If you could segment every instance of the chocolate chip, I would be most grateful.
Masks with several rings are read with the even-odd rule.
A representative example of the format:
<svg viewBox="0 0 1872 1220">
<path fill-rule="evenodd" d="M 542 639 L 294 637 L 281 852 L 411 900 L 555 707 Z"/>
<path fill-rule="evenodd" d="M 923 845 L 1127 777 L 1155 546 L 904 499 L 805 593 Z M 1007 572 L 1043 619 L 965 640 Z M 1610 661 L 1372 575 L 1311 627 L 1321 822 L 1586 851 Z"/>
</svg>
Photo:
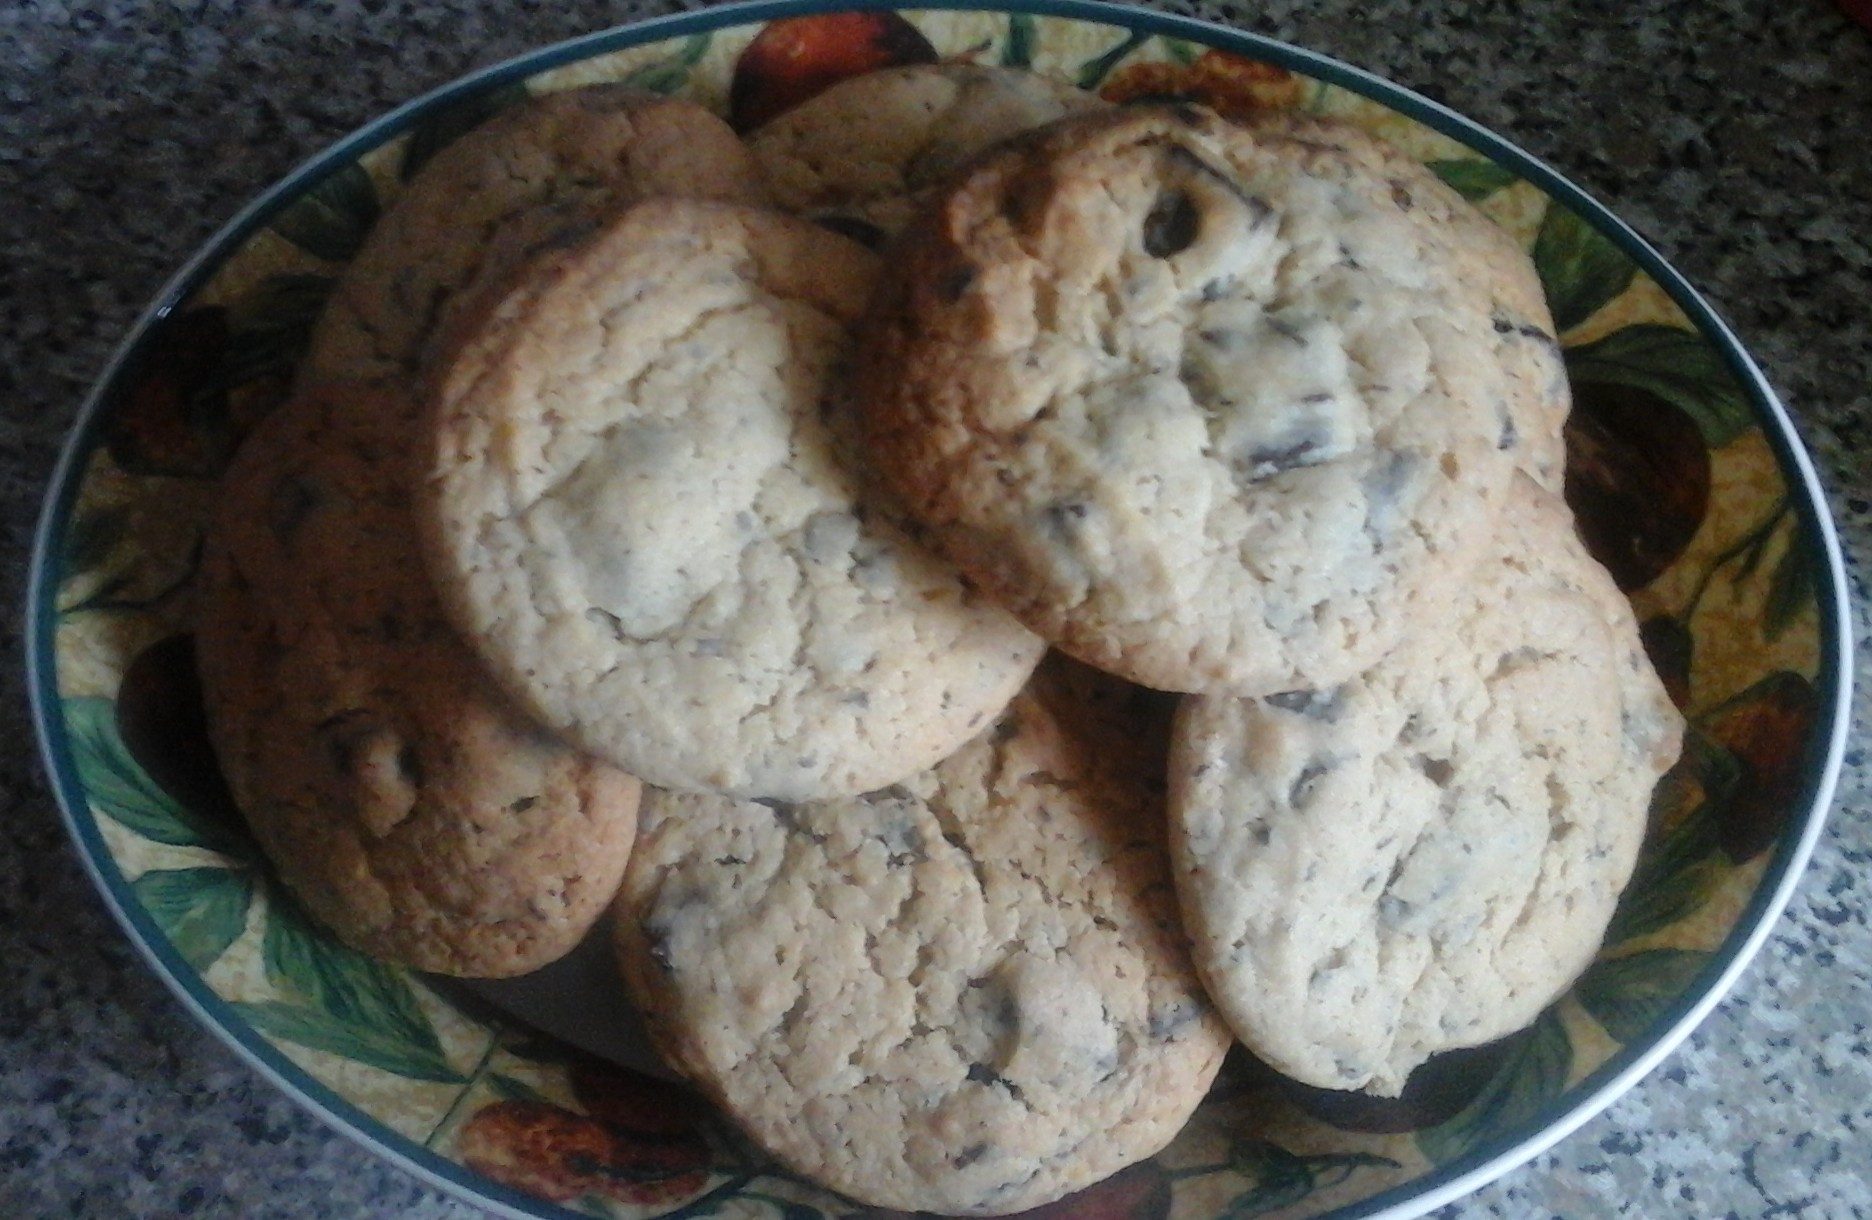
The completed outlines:
<svg viewBox="0 0 1872 1220">
<path fill-rule="evenodd" d="M 1092 511 L 1086 503 L 1070 501 L 1050 505 L 1040 510 L 1040 523 L 1047 533 L 1061 546 L 1069 550 L 1075 550 L 1080 546 L 1079 536 L 1082 525 Z"/>
<path fill-rule="evenodd" d="M 328 758 L 334 770 L 342 774 L 350 771 L 354 760 L 353 756 L 359 743 L 379 731 L 381 727 L 378 718 L 366 708 L 348 708 L 327 717 L 316 725 L 316 731 L 324 741 Z"/>
<path fill-rule="evenodd" d="M 1393 507 L 1399 502 L 1405 489 L 1410 483 L 1418 464 L 1414 455 L 1402 452 L 1395 452 L 1369 471 L 1361 481 L 1362 488 L 1373 507 L 1373 516 L 1379 511 Z"/>
<path fill-rule="evenodd" d="M 988 1085 L 995 1085 L 1005 1089 L 1014 1100 L 1019 1101 L 1025 1100 L 1022 1090 L 1014 1083 L 985 1064 L 973 1063 L 967 1071 L 966 1078 L 971 1082 Z"/>
<path fill-rule="evenodd" d="M 268 500 L 266 512 L 266 523 L 274 538 L 282 545 L 289 545 L 293 537 L 311 514 L 323 505 L 325 498 L 320 489 L 300 479 L 287 479 L 275 486 Z"/>
<path fill-rule="evenodd" d="M 814 218 L 815 222 L 821 227 L 858 242 L 872 249 L 877 249 L 883 245 L 887 234 L 880 227 L 860 218 L 840 215 L 827 215 Z"/>
<path fill-rule="evenodd" d="M 952 270 L 944 277 L 939 286 L 939 291 L 944 298 L 952 303 L 959 302 L 977 277 L 977 269 L 971 265 L 964 264 Z"/>
<path fill-rule="evenodd" d="M 973 1164 L 985 1156 L 990 1146 L 986 1143 L 976 1143 L 964 1149 L 951 1159 L 951 1163 L 954 1168 L 961 1169 Z"/>
<path fill-rule="evenodd" d="M 590 607 L 585 612 L 586 619 L 606 630 L 617 640 L 622 641 L 628 639 L 621 619 L 616 615 L 600 607 Z"/>
<path fill-rule="evenodd" d="M 1292 322 L 1272 314 L 1264 316 L 1266 325 L 1277 334 L 1303 347 L 1308 346 L 1308 340 L 1303 330 Z"/>
<path fill-rule="evenodd" d="M 1175 1002 L 1151 1014 L 1147 1027 L 1148 1036 L 1157 1041 L 1166 1041 L 1198 1019 L 1201 1010 L 1194 1001 L 1186 998 Z"/>
<path fill-rule="evenodd" d="M 1435 758 L 1425 755 L 1418 755 L 1415 759 L 1418 769 L 1433 783 L 1440 787 L 1447 787 L 1453 775 L 1454 767 L 1447 759 Z"/>
<path fill-rule="evenodd" d="M 1326 446 L 1326 438 L 1319 435 L 1305 435 L 1287 443 L 1253 448 L 1236 462 L 1250 482 L 1265 479 L 1292 469 L 1318 464 Z"/>
<path fill-rule="evenodd" d="M 785 831 L 791 834 L 802 834 L 815 844 L 822 845 L 827 841 L 827 836 L 821 833 L 809 831 L 798 818 L 798 804 L 773 798 L 755 798 L 754 803 L 768 807 L 773 813 L 775 819 Z"/>
<path fill-rule="evenodd" d="M 1314 797 L 1320 780 L 1332 769 L 1327 762 L 1317 760 L 1306 765 L 1290 786 L 1287 803 L 1296 810 L 1304 809 Z"/>
<path fill-rule="evenodd" d="M 1330 690 L 1301 689 L 1275 693 L 1263 697 L 1263 701 L 1274 707 L 1322 721 L 1331 722 L 1337 718 L 1342 708 L 1343 688 L 1336 687 Z"/>
<path fill-rule="evenodd" d="M 669 949 L 669 929 L 659 924 L 645 923 L 642 928 L 646 943 L 647 954 L 665 975 L 675 975 L 676 969 Z"/>
<path fill-rule="evenodd" d="M 1172 190 L 1161 193 L 1144 219 L 1142 227 L 1143 248 L 1151 257 L 1168 258 L 1186 249 L 1194 243 L 1200 231 L 1202 218 L 1193 198 L 1184 190 Z"/>
<path fill-rule="evenodd" d="M 412 788 L 420 788 L 423 780 L 423 770 L 419 754 L 414 744 L 406 742 L 398 751 L 396 759 L 399 776 Z"/>
</svg>

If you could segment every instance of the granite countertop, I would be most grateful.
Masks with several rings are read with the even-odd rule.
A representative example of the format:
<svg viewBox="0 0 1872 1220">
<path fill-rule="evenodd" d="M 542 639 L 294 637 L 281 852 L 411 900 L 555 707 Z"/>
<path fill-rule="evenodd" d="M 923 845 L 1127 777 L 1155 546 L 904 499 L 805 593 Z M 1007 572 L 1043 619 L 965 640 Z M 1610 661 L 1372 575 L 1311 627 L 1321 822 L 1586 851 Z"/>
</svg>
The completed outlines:
<svg viewBox="0 0 1872 1220">
<path fill-rule="evenodd" d="M 676 5 L 474 0 L 173 0 L 39 0 L 0 9 L 0 239 L 7 253 L 0 285 L 0 498 L 7 578 L 0 781 L 0 1213 L 9 1216 L 469 1217 L 482 1214 L 385 1165 L 307 1115 L 198 1025 L 142 963 L 87 881 L 40 774 L 21 684 L 23 573 L 40 492 L 83 394 L 147 299 L 245 200 L 335 138 L 410 96 L 516 52 Z M 1580 0 L 1521 6 L 1494 0 L 1271 0 L 1166 5 L 1325 51 L 1428 94 L 1514 139 L 1604 200 L 1669 257 L 1730 321 L 1784 396 L 1827 481 L 1848 557 L 1864 709 L 1865 562 L 1872 557 L 1872 475 L 1862 454 L 1872 417 L 1872 37 L 1825 0 L 1641 0 L 1616 7 Z M 1872 1216 L 1872 879 L 1872 793 L 1857 726 L 1831 820 L 1788 910 L 1731 996 L 1648 1079 L 1551 1151 L 1439 1214 L 1446 1216 Z"/>
</svg>

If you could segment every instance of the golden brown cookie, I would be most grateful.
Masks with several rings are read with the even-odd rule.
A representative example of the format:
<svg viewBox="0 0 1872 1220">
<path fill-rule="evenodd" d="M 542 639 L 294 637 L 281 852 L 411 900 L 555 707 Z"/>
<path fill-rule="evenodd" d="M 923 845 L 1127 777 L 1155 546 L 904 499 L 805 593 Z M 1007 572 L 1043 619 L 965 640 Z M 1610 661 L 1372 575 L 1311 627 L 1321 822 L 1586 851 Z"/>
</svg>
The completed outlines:
<svg viewBox="0 0 1872 1220">
<path fill-rule="evenodd" d="M 1177 881 L 1197 961 L 1210 992 L 1245 1044 L 1277 1069 L 1317 1087 L 1397 1094 L 1411 1069 L 1436 1052 L 1485 1043 L 1529 1024 L 1593 959 L 1637 855 L 1655 782 L 1677 757 L 1683 724 L 1644 653 L 1632 612 L 1606 572 L 1582 548 L 1563 499 L 1519 476 L 1487 554 L 1386 659 L 1346 682 L 1252 698 L 1190 697 L 1179 711 L 1171 767 L 1172 841 Z"/>
<path fill-rule="evenodd" d="M 747 150 L 724 121 L 692 102 L 619 85 L 590 85 L 520 101 L 443 148 L 404 185 L 343 274 L 314 333 L 299 375 L 301 385 L 323 380 L 400 379 L 420 370 L 435 343 L 446 343 L 455 318 L 534 250 L 590 227 L 644 197 L 671 195 L 759 202 L 764 196 Z"/>
<path fill-rule="evenodd" d="M 1466 235 L 1470 206 L 1422 166 L 1349 125 L 1278 115 L 1237 127 L 1196 106 L 1151 106 L 1080 115 L 1016 140 L 973 163 L 894 259 L 861 355 L 860 400 L 877 462 L 944 552 L 1036 631 L 1081 658 L 1148 685 L 1174 690 L 1257 693 L 1342 681 L 1384 655 L 1430 590 L 1459 576 L 1482 543 L 1530 437 L 1524 383 L 1497 360 L 1496 293 Z"/>
<path fill-rule="evenodd" d="M 795 804 L 649 792 L 642 840 L 619 897 L 616 929 L 623 972 L 663 1054 L 787 1166 L 874 1206 L 950 1214 L 1000 1214 L 1037 1206 L 1095 1182 L 1166 1145 L 1201 1101 L 1230 1041 L 1193 975 L 1175 909 L 1163 839 L 1161 698 L 1055 655 L 992 728 L 931 770 L 859 799 Z"/>
<path fill-rule="evenodd" d="M 998 715 L 1040 658 L 1042 643 L 895 523 L 886 503 L 868 494 L 838 428 L 844 369 L 876 267 L 869 250 L 807 221 L 750 208 L 688 200 L 648 200 L 586 242 L 533 263 L 440 373 L 422 521 L 437 587 L 452 618 L 505 687 L 544 723 L 653 784 L 795 800 L 867 792 L 932 765 Z"/>
<path fill-rule="evenodd" d="M 509 704 L 440 615 L 416 551 L 407 480 L 414 412 L 406 396 L 385 386 L 330 386 L 280 407 L 244 444 L 228 474 L 203 561 L 196 647 L 213 740 L 237 802 L 281 878 L 308 910 L 355 948 L 418 969 L 472 977 L 523 974 L 569 951 L 611 899 L 633 841 L 640 784 L 633 777 L 567 748 Z"/>
</svg>

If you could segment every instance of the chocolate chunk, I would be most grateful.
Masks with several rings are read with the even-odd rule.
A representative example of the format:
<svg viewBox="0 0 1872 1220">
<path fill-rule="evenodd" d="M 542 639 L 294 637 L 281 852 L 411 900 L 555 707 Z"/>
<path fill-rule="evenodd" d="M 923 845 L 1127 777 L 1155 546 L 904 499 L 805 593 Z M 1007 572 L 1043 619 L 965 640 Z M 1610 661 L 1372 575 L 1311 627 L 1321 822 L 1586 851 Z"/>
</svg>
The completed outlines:
<svg viewBox="0 0 1872 1220">
<path fill-rule="evenodd" d="M 828 215 L 815 218 L 815 222 L 821 227 L 849 238 L 871 249 L 879 249 L 886 239 L 885 231 L 876 225 L 860 218 L 840 215 Z"/>
<path fill-rule="evenodd" d="M 1274 707 L 1306 716 L 1312 719 L 1328 722 L 1336 720 L 1342 709 L 1342 688 L 1336 687 L 1327 691 L 1303 689 L 1275 693 L 1263 697 L 1263 701 Z"/>
<path fill-rule="evenodd" d="M 1161 193 L 1144 220 L 1142 228 L 1143 249 L 1153 257 L 1168 258 L 1186 249 L 1194 243 L 1201 230 L 1201 215 L 1192 197 L 1185 191 L 1174 190 Z"/>
</svg>

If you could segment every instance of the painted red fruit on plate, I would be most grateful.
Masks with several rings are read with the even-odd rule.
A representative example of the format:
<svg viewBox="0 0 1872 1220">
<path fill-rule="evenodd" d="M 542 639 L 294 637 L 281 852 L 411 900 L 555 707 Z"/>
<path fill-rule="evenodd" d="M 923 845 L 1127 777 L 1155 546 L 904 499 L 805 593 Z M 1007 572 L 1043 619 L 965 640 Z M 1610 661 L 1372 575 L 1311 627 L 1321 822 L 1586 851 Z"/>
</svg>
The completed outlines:
<svg viewBox="0 0 1872 1220">
<path fill-rule="evenodd" d="M 1708 507 L 1711 487 L 1710 454 L 1696 425 L 1678 406 L 1643 388 L 1617 384 L 1585 383 L 1574 386 L 1574 409 L 1566 424 L 1567 472 L 1565 495 L 1576 516 L 1580 533 L 1591 554 L 1611 572 L 1620 589 L 1629 592 L 1649 584 L 1681 555 L 1701 526 Z"/>
<path fill-rule="evenodd" d="M 1810 771 L 1805 752 L 1819 709 L 1819 698 L 1810 681 L 1796 673 L 1784 672 L 1771 675 L 1717 710 L 1703 726 L 1705 732 L 1728 748 L 1742 768 L 1735 789 L 1721 812 L 1721 843 L 1728 856 L 1739 863 L 1772 847 L 1792 812 L 1800 806 L 1803 786 Z"/>
<path fill-rule="evenodd" d="M 798 17 L 774 21 L 763 27 L 737 59 L 730 88 L 730 118 L 736 130 L 748 131 L 807 100 L 840 81 L 882 68 L 915 63 L 935 63 L 938 55 L 926 37 L 897 12 L 863 11 Z"/>
<path fill-rule="evenodd" d="M 463 1125 L 456 1142 L 464 1163 L 492 1179 L 536 1197 L 562 1203 L 591 1194 L 637 1205 L 666 1204 L 692 1196 L 707 1182 L 707 1150 L 698 1138 L 643 1136 L 546 1102 L 508 1099 L 482 1107 Z"/>
<path fill-rule="evenodd" d="M 107 446 L 114 461 L 133 473 L 203 478 L 217 475 L 233 449 L 233 439 L 227 431 L 227 389 L 220 371 L 230 338 L 226 309 L 212 305 L 167 316 L 157 324 L 118 408 L 108 417 Z"/>
<path fill-rule="evenodd" d="M 124 671 L 115 704 L 117 728 L 128 752 L 156 783 L 193 812 L 222 817 L 230 826 L 240 821 L 211 745 L 195 658 L 195 640 L 191 634 L 167 637 L 140 652 Z"/>
<path fill-rule="evenodd" d="M 1210 107 L 1226 118 L 1239 121 L 1269 110 L 1297 106 L 1304 96 L 1305 82 L 1291 71 L 1269 63 L 1210 49 L 1188 64 L 1154 62 L 1125 66 L 1114 73 L 1099 90 L 1100 96 L 1115 103 L 1175 99 L 1194 101 Z"/>
</svg>

